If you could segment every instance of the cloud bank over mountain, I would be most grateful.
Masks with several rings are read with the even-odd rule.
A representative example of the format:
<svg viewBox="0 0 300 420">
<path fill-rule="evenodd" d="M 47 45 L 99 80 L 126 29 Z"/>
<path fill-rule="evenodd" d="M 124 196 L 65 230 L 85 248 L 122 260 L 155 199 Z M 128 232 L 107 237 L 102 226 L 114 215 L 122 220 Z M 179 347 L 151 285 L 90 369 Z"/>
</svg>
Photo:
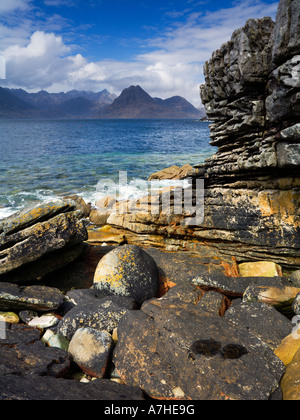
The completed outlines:
<svg viewBox="0 0 300 420">
<path fill-rule="evenodd" d="M 152 95 L 165 98 L 176 95 L 183 96 L 195 105 L 199 105 L 199 84 L 203 82 L 202 68 L 203 62 L 209 58 L 213 50 L 229 39 L 233 29 L 244 25 L 246 20 L 251 17 L 274 16 L 278 5 L 278 1 L 264 0 L 246 0 L 228 4 L 216 10 L 209 10 L 199 4 L 204 2 L 187 1 L 187 8 L 179 11 L 173 10 L 164 11 L 168 24 L 158 32 L 150 28 L 148 33 L 152 35 L 141 39 L 118 39 L 119 43 L 133 45 L 131 52 L 126 59 L 117 57 L 93 56 L 85 51 L 86 43 L 95 44 L 95 53 L 101 42 L 107 42 L 94 32 L 92 28 L 84 27 L 65 15 L 51 14 L 48 9 L 37 8 L 35 0 L 0 0 L 0 54 L 6 59 L 6 80 L 0 80 L 2 86 L 26 89 L 32 91 L 46 89 L 51 92 L 66 91 L 74 89 L 98 91 L 105 88 L 118 95 L 126 86 L 140 84 Z M 47 0 L 43 3 L 47 8 L 61 5 L 77 7 L 80 0 Z M 87 35 L 79 39 L 79 33 Z"/>
</svg>

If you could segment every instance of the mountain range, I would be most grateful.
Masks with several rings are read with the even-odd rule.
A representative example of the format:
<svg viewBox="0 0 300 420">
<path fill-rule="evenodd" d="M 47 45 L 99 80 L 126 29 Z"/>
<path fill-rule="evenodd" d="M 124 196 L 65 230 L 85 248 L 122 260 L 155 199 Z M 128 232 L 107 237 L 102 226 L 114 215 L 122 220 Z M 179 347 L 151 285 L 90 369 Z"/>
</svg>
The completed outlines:
<svg viewBox="0 0 300 420">
<path fill-rule="evenodd" d="M 87 119 L 153 119 L 158 118 L 167 119 L 202 118 L 205 114 L 205 112 L 196 108 L 184 98 L 177 96 L 167 99 L 153 98 L 139 86 L 131 86 L 123 91 L 119 97 L 105 90 L 97 93 L 88 91 L 79 91 L 75 90 L 65 93 L 49 93 L 46 91 L 41 91 L 37 93 L 29 93 L 22 89 L 16 89 L 0 88 L 0 118 L 19 118 L 32 119 L 36 118 Z"/>
</svg>

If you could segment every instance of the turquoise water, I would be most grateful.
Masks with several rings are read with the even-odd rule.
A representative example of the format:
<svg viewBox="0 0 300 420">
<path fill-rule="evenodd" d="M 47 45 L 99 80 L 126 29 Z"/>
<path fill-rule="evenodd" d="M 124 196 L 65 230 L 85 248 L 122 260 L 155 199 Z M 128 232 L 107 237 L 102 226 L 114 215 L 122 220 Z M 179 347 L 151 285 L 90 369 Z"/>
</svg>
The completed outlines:
<svg viewBox="0 0 300 420">
<path fill-rule="evenodd" d="M 0 219 L 36 202 L 49 200 L 55 197 L 75 193 L 92 202 L 99 198 L 96 187 L 101 179 L 108 178 L 116 182 L 119 178 L 119 171 L 127 171 L 128 185 L 127 195 L 133 192 L 134 186 L 140 179 L 145 180 L 153 173 L 171 165 L 196 164 L 201 163 L 216 150 L 209 145 L 209 123 L 189 120 L 48 120 L 0 120 L 0 143 L 1 151 L 0 174 Z"/>
</svg>

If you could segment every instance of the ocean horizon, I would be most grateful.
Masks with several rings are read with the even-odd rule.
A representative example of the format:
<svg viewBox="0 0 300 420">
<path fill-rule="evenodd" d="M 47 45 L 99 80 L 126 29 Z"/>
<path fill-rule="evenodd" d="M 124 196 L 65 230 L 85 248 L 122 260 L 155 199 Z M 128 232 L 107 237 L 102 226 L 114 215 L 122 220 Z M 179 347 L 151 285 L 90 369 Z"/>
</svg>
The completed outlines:
<svg viewBox="0 0 300 420">
<path fill-rule="evenodd" d="M 2 154 L 0 166 L 0 220 L 16 212 L 36 203 L 49 201 L 69 195 L 76 194 L 80 196 L 87 202 L 94 203 L 105 195 L 105 190 L 101 190 L 101 179 L 109 179 L 117 183 L 120 171 L 127 173 L 128 184 L 119 193 L 119 199 L 134 198 L 143 195 L 141 187 L 151 174 L 172 165 L 197 164 L 202 163 L 216 151 L 209 143 L 209 123 L 196 120 L 51 120 L 22 120 L 0 119 L 1 130 L 0 143 Z M 167 180 L 163 185 L 169 184 Z"/>
</svg>

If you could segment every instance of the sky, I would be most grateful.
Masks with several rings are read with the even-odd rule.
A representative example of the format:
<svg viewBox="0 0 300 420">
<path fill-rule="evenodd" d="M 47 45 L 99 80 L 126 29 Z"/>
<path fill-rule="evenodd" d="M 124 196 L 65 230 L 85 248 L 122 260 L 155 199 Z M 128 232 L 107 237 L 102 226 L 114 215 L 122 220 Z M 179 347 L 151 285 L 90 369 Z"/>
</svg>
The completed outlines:
<svg viewBox="0 0 300 420">
<path fill-rule="evenodd" d="M 42 90 L 53 92 L 69 91 L 73 89 L 97 92 L 106 89 L 118 95 L 126 88 L 132 85 L 139 85 L 153 97 L 166 98 L 177 95 L 183 96 L 196 106 L 200 106 L 199 85 L 204 82 L 203 65 L 222 44 L 230 39 L 234 30 L 244 25 L 248 19 L 269 16 L 275 19 L 279 1 L 269 0 L 90 0 L 0 0 L 0 83 L 2 87 L 22 88 L 31 92 Z"/>
</svg>

